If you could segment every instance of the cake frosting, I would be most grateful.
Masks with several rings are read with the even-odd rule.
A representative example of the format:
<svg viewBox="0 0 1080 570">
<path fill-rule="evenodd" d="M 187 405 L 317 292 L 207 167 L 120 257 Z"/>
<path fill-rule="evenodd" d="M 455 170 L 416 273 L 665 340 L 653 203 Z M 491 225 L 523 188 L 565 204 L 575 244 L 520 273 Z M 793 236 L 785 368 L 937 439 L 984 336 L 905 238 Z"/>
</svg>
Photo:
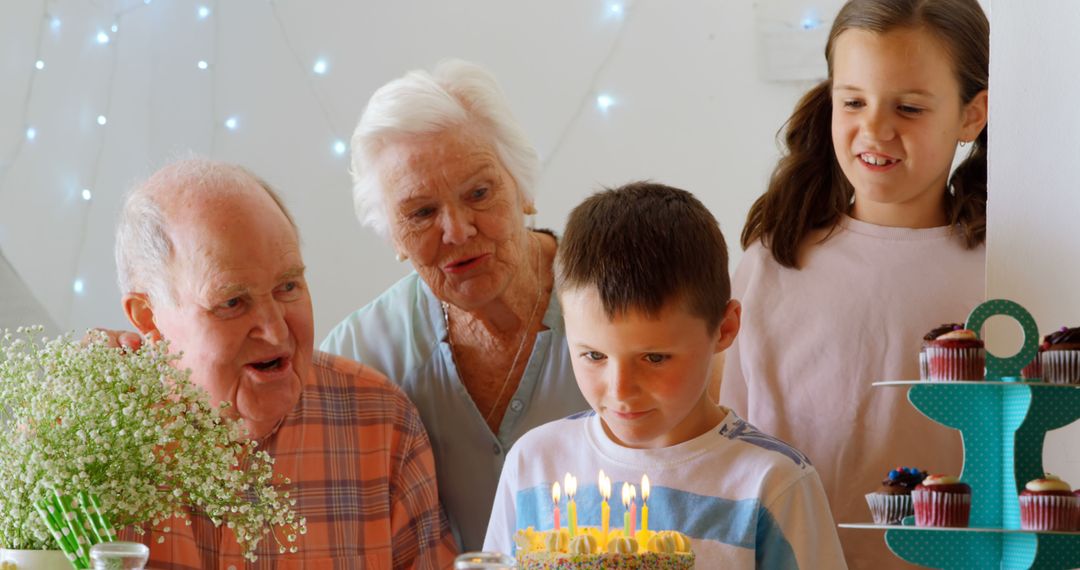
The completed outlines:
<svg viewBox="0 0 1080 570">
<path fill-rule="evenodd" d="M 600 529 L 593 527 L 579 527 L 576 535 L 571 537 L 568 529 L 536 531 L 532 527 L 517 532 L 514 538 L 517 549 L 517 560 L 521 570 L 681 570 L 694 568 L 695 558 L 690 546 L 689 538 L 681 533 L 673 531 L 638 531 L 634 537 L 624 536 L 620 529 L 612 529 L 605 537 Z"/>
<path fill-rule="evenodd" d="M 1043 478 L 1035 479 L 1026 483 L 1025 490 L 1032 493 L 1051 493 L 1068 495 L 1073 493 L 1070 485 L 1054 475 L 1046 474 Z"/>
</svg>

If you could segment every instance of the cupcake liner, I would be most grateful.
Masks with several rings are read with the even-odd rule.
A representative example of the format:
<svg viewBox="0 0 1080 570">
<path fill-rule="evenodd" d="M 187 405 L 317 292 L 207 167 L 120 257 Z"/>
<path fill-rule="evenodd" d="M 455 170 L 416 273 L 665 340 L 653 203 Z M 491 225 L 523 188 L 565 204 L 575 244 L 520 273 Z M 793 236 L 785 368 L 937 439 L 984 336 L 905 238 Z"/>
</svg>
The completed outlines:
<svg viewBox="0 0 1080 570">
<path fill-rule="evenodd" d="M 1073 495 L 1021 495 L 1019 498 L 1021 514 L 1021 528 L 1025 530 L 1048 531 L 1070 531 L 1075 528 L 1077 503 L 1077 497 Z"/>
<path fill-rule="evenodd" d="M 924 348 L 920 351 L 919 356 L 919 362 L 920 380 L 927 380 L 929 376 L 929 372 L 927 356 Z"/>
<path fill-rule="evenodd" d="M 912 492 L 912 500 L 916 526 L 945 527 L 967 527 L 969 522 L 971 495 L 966 493 L 954 493 L 930 491 L 923 489 L 917 489 Z"/>
<path fill-rule="evenodd" d="M 1056 384 L 1080 384 L 1080 350 L 1047 350 L 1040 354 L 1043 377 L 1048 382 Z"/>
<path fill-rule="evenodd" d="M 890 495 L 882 493 L 870 493 L 865 495 L 874 523 L 881 525 L 896 525 L 901 524 L 903 518 L 913 514 L 912 500 L 910 495 Z"/>
<path fill-rule="evenodd" d="M 1030 363 L 1021 369 L 1021 377 L 1025 379 L 1043 379 L 1043 374 L 1041 364 L 1041 353 L 1037 353 Z"/>
<path fill-rule="evenodd" d="M 975 381 L 984 379 L 985 353 L 984 348 L 951 348 L 928 346 L 925 350 L 928 363 L 928 374 L 927 379 L 931 381 Z"/>
</svg>

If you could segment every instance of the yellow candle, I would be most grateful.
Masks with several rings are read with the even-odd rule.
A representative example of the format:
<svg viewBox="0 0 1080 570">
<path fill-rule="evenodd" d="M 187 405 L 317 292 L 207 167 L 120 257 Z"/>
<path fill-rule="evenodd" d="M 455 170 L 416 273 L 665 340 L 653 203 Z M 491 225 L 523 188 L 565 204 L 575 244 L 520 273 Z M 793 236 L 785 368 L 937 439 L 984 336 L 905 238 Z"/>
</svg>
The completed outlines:
<svg viewBox="0 0 1080 570">
<path fill-rule="evenodd" d="M 641 516 L 641 531 L 648 531 L 648 509 L 647 502 L 650 492 L 650 483 L 647 475 L 643 475 L 641 484 L 642 488 L 642 500 L 643 504 Z"/>
<path fill-rule="evenodd" d="M 624 482 L 622 489 L 622 501 L 625 508 L 624 515 L 624 527 L 623 532 L 626 537 L 633 537 L 630 520 L 631 520 L 631 513 L 630 509 L 631 497 L 631 492 L 630 485 Z"/>
<path fill-rule="evenodd" d="M 574 498 L 576 494 L 576 478 L 567 472 L 564 479 L 565 487 L 568 503 L 567 503 L 570 532 L 570 536 L 573 537 L 577 535 L 577 519 L 576 502 Z"/>
<path fill-rule="evenodd" d="M 609 531 L 610 509 L 608 502 L 611 492 L 610 481 L 601 469 L 599 476 L 598 488 L 602 498 L 601 511 L 601 531 L 602 537 L 605 543 Z"/>
</svg>

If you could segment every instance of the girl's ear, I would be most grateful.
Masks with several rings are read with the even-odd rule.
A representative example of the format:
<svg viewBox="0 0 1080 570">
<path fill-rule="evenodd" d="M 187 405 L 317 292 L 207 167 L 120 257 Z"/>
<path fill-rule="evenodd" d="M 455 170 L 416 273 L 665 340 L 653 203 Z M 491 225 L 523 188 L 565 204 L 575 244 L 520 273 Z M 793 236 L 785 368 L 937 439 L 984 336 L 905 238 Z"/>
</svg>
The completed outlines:
<svg viewBox="0 0 1080 570">
<path fill-rule="evenodd" d="M 963 114 L 963 121 L 961 129 L 961 140 L 968 142 L 972 141 L 978 137 L 987 124 L 988 118 L 988 90 L 982 90 L 964 107 Z"/>
<path fill-rule="evenodd" d="M 161 340 L 162 336 L 156 325 L 154 317 L 154 311 L 148 295 L 144 293 L 126 293 L 122 299 L 122 305 L 129 322 L 146 338 L 155 341 Z"/>
</svg>

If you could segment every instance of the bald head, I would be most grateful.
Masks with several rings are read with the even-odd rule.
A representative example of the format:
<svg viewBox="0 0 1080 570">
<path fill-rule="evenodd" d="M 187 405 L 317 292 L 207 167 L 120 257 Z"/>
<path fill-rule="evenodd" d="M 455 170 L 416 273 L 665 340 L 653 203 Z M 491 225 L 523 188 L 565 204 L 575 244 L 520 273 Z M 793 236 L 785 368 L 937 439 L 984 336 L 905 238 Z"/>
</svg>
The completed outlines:
<svg viewBox="0 0 1080 570">
<path fill-rule="evenodd" d="M 149 179 L 133 188 L 126 197 L 117 228 L 115 251 L 120 293 L 147 293 L 152 299 L 171 300 L 173 289 L 170 280 L 170 264 L 174 261 L 177 232 L 204 232 L 235 222 L 241 217 L 267 211 L 284 217 L 293 232 L 294 239 L 299 239 L 294 221 L 278 196 L 266 182 L 241 166 L 199 158 L 191 158 L 170 163 L 153 174 Z"/>
</svg>

